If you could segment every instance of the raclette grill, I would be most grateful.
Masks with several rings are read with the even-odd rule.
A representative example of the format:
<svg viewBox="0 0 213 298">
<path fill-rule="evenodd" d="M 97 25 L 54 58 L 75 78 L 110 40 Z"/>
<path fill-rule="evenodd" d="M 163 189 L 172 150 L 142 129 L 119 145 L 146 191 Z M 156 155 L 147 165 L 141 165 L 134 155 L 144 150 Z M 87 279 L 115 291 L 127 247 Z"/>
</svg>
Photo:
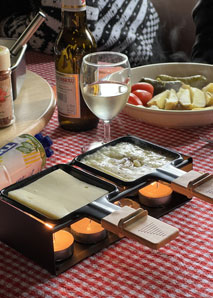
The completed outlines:
<svg viewBox="0 0 213 298">
<path fill-rule="evenodd" d="M 124 136 L 102 146 L 115 145 L 120 142 L 130 142 L 143 148 L 149 149 L 170 157 L 172 161 L 168 164 L 161 168 L 130 182 L 124 181 L 83 164 L 81 161 L 85 155 L 90 154 L 100 149 L 100 147 L 85 153 L 78 156 L 69 164 L 61 164 L 53 166 L 43 171 L 7 187 L 1 191 L 0 210 L 1 214 L 0 219 L 0 239 L 6 243 L 37 262 L 42 266 L 54 274 L 58 274 L 69 268 L 94 253 L 120 239 L 120 237 L 109 231 L 107 238 L 101 242 L 89 246 L 76 244 L 72 258 L 61 263 L 55 261 L 52 242 L 53 242 L 53 233 L 86 216 L 99 222 L 112 213 L 121 209 L 119 206 L 113 203 L 122 198 L 130 196 L 134 199 L 135 193 L 139 189 L 152 181 L 161 180 L 171 182 L 184 173 L 183 169 L 187 168 L 191 170 L 193 160 L 189 157 L 184 157 L 179 153 L 143 140 L 133 136 Z M 15 189 L 23 187 L 28 184 L 57 169 L 60 169 L 77 178 L 93 185 L 106 189 L 109 193 L 60 219 L 53 220 L 36 211 L 24 206 L 8 197 L 8 192 Z M 184 195 L 174 191 L 172 199 L 169 203 L 164 206 L 155 208 L 142 206 L 142 208 L 147 210 L 151 216 L 158 218 L 165 214 L 189 201 L 190 197 Z M 44 222 L 53 223 L 53 230 L 47 231 L 44 227 Z M 23 228 L 27 229 L 26 233 L 23 233 Z M 17 237 L 23 240 L 17 242 Z M 35 251 L 31 248 L 36 246 Z"/>
<path fill-rule="evenodd" d="M 168 173 L 158 169 L 133 181 L 124 181 L 88 166 L 80 161 L 87 155 L 91 154 L 100 149 L 100 147 L 76 157 L 70 164 L 59 164 L 46 169 L 41 172 L 34 175 L 14 184 L 2 190 L 2 196 L 5 201 L 14 206 L 38 218 L 43 221 L 61 225 L 78 217 L 84 215 L 90 216 L 99 220 L 103 217 L 120 208 L 112 203 L 123 197 L 134 195 L 137 190 L 154 180 L 164 180 L 169 182 L 176 178 L 174 173 Z M 57 169 L 61 169 L 71 175 L 78 179 L 88 183 L 107 190 L 110 193 L 60 219 L 51 219 L 40 213 L 8 197 L 8 192 L 25 186 Z M 184 160 L 181 154 L 138 138 L 131 136 L 127 136 L 125 137 L 119 138 L 101 147 L 118 144 L 120 142 L 125 142 L 134 144 L 142 148 L 149 149 L 168 157 L 172 159 L 171 164 L 165 166 L 174 169 L 181 168 L 191 162 L 191 159 Z M 159 214 L 158 218 L 164 214 Z M 123 191 L 119 191 L 120 188 Z"/>
</svg>

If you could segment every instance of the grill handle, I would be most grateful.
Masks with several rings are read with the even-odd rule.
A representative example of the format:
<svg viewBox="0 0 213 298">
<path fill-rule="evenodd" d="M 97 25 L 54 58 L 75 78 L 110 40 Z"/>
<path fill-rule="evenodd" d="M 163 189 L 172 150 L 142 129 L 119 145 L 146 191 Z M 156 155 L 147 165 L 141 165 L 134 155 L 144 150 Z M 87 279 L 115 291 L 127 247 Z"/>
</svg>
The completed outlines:
<svg viewBox="0 0 213 298">
<path fill-rule="evenodd" d="M 162 179 L 166 179 L 166 180 L 171 182 L 172 189 L 178 193 L 185 195 L 189 198 L 191 198 L 194 196 L 202 200 L 213 204 L 213 175 L 208 173 L 200 173 L 193 170 L 186 172 L 182 170 L 176 168 L 170 164 L 158 169 L 157 170 L 157 176 Z"/>
</svg>

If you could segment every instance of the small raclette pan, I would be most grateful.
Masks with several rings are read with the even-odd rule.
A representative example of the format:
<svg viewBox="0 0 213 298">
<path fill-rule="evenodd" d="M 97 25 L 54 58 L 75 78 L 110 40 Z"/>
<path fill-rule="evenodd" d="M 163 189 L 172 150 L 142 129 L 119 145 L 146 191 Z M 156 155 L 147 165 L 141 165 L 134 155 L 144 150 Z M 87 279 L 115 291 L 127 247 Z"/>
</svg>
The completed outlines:
<svg viewBox="0 0 213 298">
<path fill-rule="evenodd" d="M 116 207 L 110 207 L 113 205 L 108 202 L 119 193 L 119 189 L 113 184 L 99 178 L 91 174 L 82 171 L 76 168 L 66 164 L 58 164 L 42 171 L 30 177 L 24 179 L 3 189 L 1 192 L 1 198 L 6 202 L 22 211 L 31 215 L 43 221 L 48 223 L 52 223 L 58 225 L 62 225 L 70 220 L 77 219 L 81 216 L 89 214 L 97 215 L 97 218 L 101 217 L 101 207 L 99 211 L 95 203 L 94 206 L 94 211 L 91 211 L 87 204 L 82 207 L 59 219 L 55 219 L 49 218 L 43 214 L 21 203 L 8 197 L 8 193 L 13 190 L 22 188 L 23 187 L 58 169 L 60 169 L 66 172 L 76 178 L 89 184 L 99 187 L 108 191 L 108 193 L 102 197 L 96 200 L 96 201 L 100 200 L 100 202 L 105 203 L 105 211 L 108 214 L 117 209 Z M 73 194 L 70 194 L 71 199 Z M 78 200 L 77 196 L 75 199 Z M 114 208 L 114 210 L 111 209 Z"/>
<path fill-rule="evenodd" d="M 103 177 L 108 180 L 113 182 L 120 186 L 131 187 L 138 185 L 142 182 L 146 181 L 150 178 L 156 178 L 168 181 L 169 183 L 174 177 L 174 170 L 170 173 L 161 172 L 157 170 L 151 173 L 142 176 L 134 180 L 128 181 L 123 180 L 103 172 L 103 171 L 94 168 L 83 163 L 82 161 L 84 157 L 92 154 L 104 147 L 110 146 L 114 146 L 120 143 L 124 142 L 133 144 L 138 146 L 143 149 L 152 151 L 161 155 L 164 157 L 168 157 L 171 161 L 168 166 L 172 168 L 180 168 L 188 164 L 188 160 L 184 160 L 180 153 L 155 144 L 140 138 L 133 136 L 127 135 L 129 136 L 121 137 L 101 146 L 80 155 L 75 158 L 71 163 L 72 164 L 77 166 L 98 176 Z"/>
<path fill-rule="evenodd" d="M 190 162 L 189 160 L 184 160 L 180 153 L 157 145 L 134 136 L 127 136 L 119 138 L 100 147 L 94 149 L 76 157 L 73 162 L 76 165 L 99 176 L 101 176 L 121 186 L 126 186 L 127 188 L 121 195 L 125 196 L 128 192 L 139 189 L 141 187 L 150 180 L 163 180 L 171 183 L 172 189 L 180 194 L 186 195 L 189 199 L 195 196 L 203 200 L 208 202 L 213 203 L 213 175 L 208 173 L 200 173 L 192 170 L 187 172 L 180 170 Z M 88 166 L 81 161 L 85 156 L 93 153 L 105 146 L 114 146 L 120 142 L 124 142 L 131 143 L 140 147 L 143 149 L 147 149 L 157 153 L 170 159 L 171 160 L 161 167 L 157 168 L 149 174 L 144 175 L 140 177 L 135 180 L 129 182 L 123 181 L 105 173 Z"/>
</svg>

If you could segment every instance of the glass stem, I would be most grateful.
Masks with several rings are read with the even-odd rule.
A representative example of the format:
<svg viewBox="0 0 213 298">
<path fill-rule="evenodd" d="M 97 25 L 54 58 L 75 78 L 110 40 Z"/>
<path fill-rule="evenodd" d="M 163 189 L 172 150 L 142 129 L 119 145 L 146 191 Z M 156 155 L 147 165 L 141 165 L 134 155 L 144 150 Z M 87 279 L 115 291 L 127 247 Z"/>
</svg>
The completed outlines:
<svg viewBox="0 0 213 298">
<path fill-rule="evenodd" d="M 111 141 L 111 133 L 110 122 L 111 121 L 108 120 L 104 121 L 104 143 L 106 143 Z"/>
</svg>

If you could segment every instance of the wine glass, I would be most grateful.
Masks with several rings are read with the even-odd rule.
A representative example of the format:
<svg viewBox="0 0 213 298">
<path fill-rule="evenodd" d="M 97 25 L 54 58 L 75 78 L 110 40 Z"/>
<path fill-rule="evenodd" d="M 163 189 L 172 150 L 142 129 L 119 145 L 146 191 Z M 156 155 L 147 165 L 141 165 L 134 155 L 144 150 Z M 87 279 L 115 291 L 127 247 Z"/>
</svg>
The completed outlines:
<svg viewBox="0 0 213 298">
<path fill-rule="evenodd" d="M 128 99 L 131 87 L 131 70 L 127 55 L 117 52 L 111 52 L 107 51 L 105 52 L 96 52 L 84 56 L 81 66 L 80 77 L 80 85 L 83 98 L 88 107 L 104 124 L 104 136 L 103 140 L 95 141 L 91 144 L 85 146 L 81 151 L 86 151 L 111 141 L 110 124 L 111 120 L 118 115 L 118 114 L 124 107 Z"/>
</svg>

